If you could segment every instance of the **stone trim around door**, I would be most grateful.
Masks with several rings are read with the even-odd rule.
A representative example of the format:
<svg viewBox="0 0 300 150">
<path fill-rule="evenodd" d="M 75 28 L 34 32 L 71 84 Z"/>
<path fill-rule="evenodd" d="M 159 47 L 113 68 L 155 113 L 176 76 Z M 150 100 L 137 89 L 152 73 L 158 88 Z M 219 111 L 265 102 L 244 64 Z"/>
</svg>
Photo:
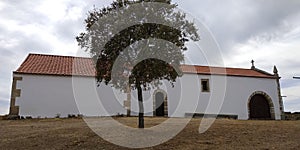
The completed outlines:
<svg viewBox="0 0 300 150">
<path fill-rule="evenodd" d="M 157 109 L 156 104 L 156 94 L 160 92 L 164 95 L 164 116 L 167 117 L 168 117 L 168 105 L 167 94 L 164 90 L 160 89 L 155 90 L 153 93 L 153 97 L 152 95 L 153 99 L 153 116 L 156 116 L 156 107 Z"/>
<path fill-rule="evenodd" d="M 275 120 L 275 116 L 274 105 L 272 100 L 270 96 L 266 93 L 262 91 L 255 91 L 255 92 L 251 94 L 248 100 L 248 105 L 247 103 L 248 107 L 248 119 L 250 119 L 250 102 L 253 96 L 257 95 L 261 95 L 265 97 L 269 105 L 270 109 L 271 119 L 274 120 Z"/>
<path fill-rule="evenodd" d="M 13 77 L 13 79 L 11 93 L 10 107 L 9 114 L 11 116 L 18 116 L 19 114 L 19 106 L 16 106 L 16 98 L 21 96 L 21 89 L 17 89 L 17 83 L 18 81 L 22 81 L 22 77 Z"/>
<path fill-rule="evenodd" d="M 127 87 L 126 92 L 127 97 L 125 101 L 124 99 L 124 103 L 123 106 L 127 111 L 127 117 L 131 116 L 131 89 L 128 85 Z"/>
</svg>

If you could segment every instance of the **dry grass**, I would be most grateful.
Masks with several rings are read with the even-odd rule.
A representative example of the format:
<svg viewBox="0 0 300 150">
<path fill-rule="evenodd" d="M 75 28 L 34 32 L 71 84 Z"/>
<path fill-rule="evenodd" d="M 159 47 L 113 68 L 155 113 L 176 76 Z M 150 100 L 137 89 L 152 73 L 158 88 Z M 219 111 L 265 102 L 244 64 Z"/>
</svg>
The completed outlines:
<svg viewBox="0 0 300 150">
<path fill-rule="evenodd" d="M 202 134 L 197 133 L 201 119 L 193 119 L 184 130 L 177 135 L 174 139 L 160 145 L 146 149 L 220 149 L 299 149 L 300 145 L 300 121 L 244 121 L 221 119 L 216 121 L 208 131 Z M 116 146 L 102 139 L 93 132 L 88 127 L 82 119 L 33 119 L 31 120 L 20 120 L 14 121 L 4 120 L 0 120 L 0 149 L 127 149 L 127 148 Z M 165 118 L 145 118 L 146 127 L 154 126 L 165 120 Z M 129 126 L 136 126 L 137 118 L 117 118 L 118 121 Z"/>
</svg>

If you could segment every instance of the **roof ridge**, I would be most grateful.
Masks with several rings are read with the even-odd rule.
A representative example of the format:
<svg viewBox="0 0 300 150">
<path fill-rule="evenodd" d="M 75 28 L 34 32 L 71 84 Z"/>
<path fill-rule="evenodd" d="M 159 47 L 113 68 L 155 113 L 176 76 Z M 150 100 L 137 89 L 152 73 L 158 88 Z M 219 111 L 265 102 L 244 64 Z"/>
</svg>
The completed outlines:
<svg viewBox="0 0 300 150">
<path fill-rule="evenodd" d="M 255 69 L 251 69 L 257 71 L 264 74 L 274 76 L 274 74 L 272 74 L 266 71 L 256 68 L 253 68 Z"/>
<path fill-rule="evenodd" d="M 92 59 L 90 57 L 76 56 L 71 56 L 61 55 L 51 54 L 47 54 L 33 53 L 29 53 L 29 56 L 28 54 L 27 58 L 32 55 L 41 56 L 45 56 L 60 57 L 75 58 Z"/>
<path fill-rule="evenodd" d="M 230 69 L 236 69 L 249 70 L 253 70 L 251 69 L 244 68 L 234 67 L 227 67 L 215 66 L 201 65 L 193 65 L 185 64 L 181 64 L 182 67 L 183 65 L 190 66 L 194 66 L 198 67 L 196 66 L 203 67 L 216 68 Z"/>
</svg>

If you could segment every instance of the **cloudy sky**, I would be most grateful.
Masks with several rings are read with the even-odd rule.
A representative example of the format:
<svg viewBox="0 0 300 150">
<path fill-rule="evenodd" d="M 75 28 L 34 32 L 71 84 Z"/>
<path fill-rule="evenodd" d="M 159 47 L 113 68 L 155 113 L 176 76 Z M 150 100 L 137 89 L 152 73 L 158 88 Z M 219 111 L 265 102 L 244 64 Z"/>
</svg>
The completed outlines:
<svg viewBox="0 0 300 150">
<path fill-rule="evenodd" d="M 287 96 L 284 100 L 285 111 L 300 111 L 300 80 L 294 80 L 292 76 L 300 76 L 300 0 L 255 0 L 245 0 L 241 1 L 231 0 L 174 0 L 183 11 L 187 12 L 207 27 L 215 37 L 216 40 L 219 44 L 223 57 L 226 66 L 235 67 L 250 68 L 250 61 L 254 58 L 256 67 L 266 71 L 271 72 L 274 65 L 278 67 L 281 77 L 282 95 Z M 1 0 L 0 3 L 0 108 L 0 114 L 7 114 L 9 106 L 10 94 L 12 78 L 12 71 L 16 70 L 29 53 L 57 54 L 58 55 L 76 55 L 78 48 L 75 38 L 78 33 L 84 31 L 84 20 L 87 16 L 87 12 L 95 7 L 102 7 L 110 4 L 111 0 L 5 0 Z M 194 64 L 202 64 L 196 60 L 195 60 Z"/>
</svg>

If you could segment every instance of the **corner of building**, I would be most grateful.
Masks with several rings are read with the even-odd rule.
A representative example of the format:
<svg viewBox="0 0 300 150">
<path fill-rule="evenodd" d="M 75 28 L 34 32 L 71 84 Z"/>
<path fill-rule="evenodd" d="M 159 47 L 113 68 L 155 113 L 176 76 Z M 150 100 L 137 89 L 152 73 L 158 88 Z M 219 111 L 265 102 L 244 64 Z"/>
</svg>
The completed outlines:
<svg viewBox="0 0 300 150">
<path fill-rule="evenodd" d="M 9 114 L 10 118 L 13 117 L 18 117 L 19 115 L 19 106 L 16 105 L 16 98 L 21 96 L 21 89 L 17 89 L 17 87 L 18 81 L 22 81 L 23 78 L 20 76 L 15 75 L 15 73 L 13 73 L 13 78 L 12 85 L 11 94 L 10 105 Z"/>
</svg>

